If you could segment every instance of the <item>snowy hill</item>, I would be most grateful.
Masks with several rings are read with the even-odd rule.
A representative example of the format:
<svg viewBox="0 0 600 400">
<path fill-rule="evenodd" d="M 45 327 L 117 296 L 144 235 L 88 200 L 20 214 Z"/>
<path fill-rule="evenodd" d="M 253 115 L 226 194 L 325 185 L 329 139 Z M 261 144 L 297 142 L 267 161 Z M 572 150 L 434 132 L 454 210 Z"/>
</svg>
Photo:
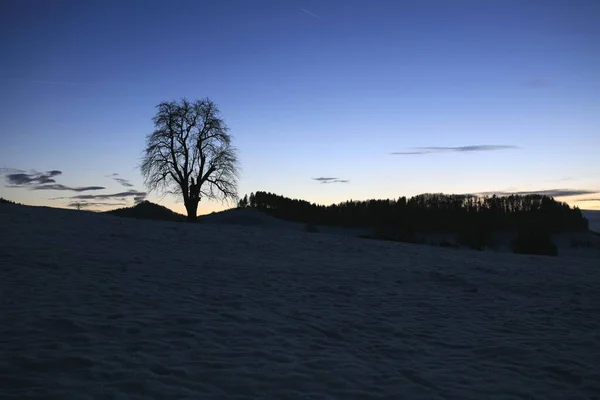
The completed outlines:
<svg viewBox="0 0 600 400">
<path fill-rule="evenodd" d="M 0 291 L 2 298 L 0 317 L 0 399 L 46 398 L 329 399 L 495 399 L 518 398 L 544 399 L 593 398 L 600 393 L 600 322 L 598 318 L 600 269 L 596 260 L 470 252 L 277 229 L 219 224 L 186 224 L 115 218 L 108 215 L 7 205 L 0 208 Z"/>
<path fill-rule="evenodd" d="M 589 228 L 590 230 L 595 232 L 600 233 L 600 210 L 582 210 L 582 213 L 586 219 L 588 219 L 589 224 Z"/>
<path fill-rule="evenodd" d="M 243 226 L 268 227 L 282 229 L 301 230 L 304 224 L 284 220 L 273 217 L 253 208 L 245 208 L 243 209 L 231 209 L 219 212 L 203 215 L 199 217 L 199 221 L 203 223 L 216 224 L 238 225 Z"/>
<path fill-rule="evenodd" d="M 166 207 L 148 201 L 144 201 L 134 206 L 116 209 L 104 212 L 107 214 L 123 217 L 141 219 L 155 220 L 172 221 L 185 221 L 185 216 L 174 212 Z"/>
</svg>

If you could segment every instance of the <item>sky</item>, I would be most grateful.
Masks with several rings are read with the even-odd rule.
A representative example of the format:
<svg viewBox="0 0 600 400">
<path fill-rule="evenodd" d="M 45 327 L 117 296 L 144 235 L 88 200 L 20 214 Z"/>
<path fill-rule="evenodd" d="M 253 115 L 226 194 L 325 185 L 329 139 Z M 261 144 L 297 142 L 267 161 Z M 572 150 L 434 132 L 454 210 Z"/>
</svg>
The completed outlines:
<svg viewBox="0 0 600 400">
<path fill-rule="evenodd" d="M 124 0 L 117 1 L 7 0 L 0 14 L 0 196 L 27 204 L 69 208 L 75 202 L 95 203 L 92 209 L 100 210 L 131 205 L 144 198 L 184 213 L 181 199 L 147 191 L 139 168 L 147 134 L 153 131 L 152 118 L 160 101 L 209 98 L 218 105 L 234 139 L 241 161 L 240 195 L 262 190 L 321 204 L 376 198 L 394 198 L 432 192 L 490 194 L 541 192 L 584 209 L 600 209 L 600 0 L 524 0 L 278 1 Z M 233 204 L 200 201 L 199 214 L 225 209 Z"/>
</svg>

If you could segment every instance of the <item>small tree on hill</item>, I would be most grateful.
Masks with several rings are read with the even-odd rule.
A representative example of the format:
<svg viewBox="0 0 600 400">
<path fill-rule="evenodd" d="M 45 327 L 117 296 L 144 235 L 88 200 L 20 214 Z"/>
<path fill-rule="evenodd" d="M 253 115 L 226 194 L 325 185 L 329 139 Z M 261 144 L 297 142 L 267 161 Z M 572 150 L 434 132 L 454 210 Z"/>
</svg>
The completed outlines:
<svg viewBox="0 0 600 400">
<path fill-rule="evenodd" d="M 164 102 L 157 106 L 158 111 L 153 120 L 155 127 L 154 132 L 148 135 L 141 170 L 146 185 L 150 191 L 155 190 L 182 196 L 187 213 L 187 221 L 195 221 L 197 217 L 197 208 L 201 198 L 225 200 L 237 200 L 237 185 L 239 164 L 236 150 L 231 144 L 232 138 L 216 104 L 208 98 L 192 102 L 184 98 L 180 101 Z"/>
<path fill-rule="evenodd" d="M 246 195 L 241 199 L 239 200 L 238 204 L 238 208 L 247 208 L 249 203 L 248 202 L 248 196 Z"/>
</svg>

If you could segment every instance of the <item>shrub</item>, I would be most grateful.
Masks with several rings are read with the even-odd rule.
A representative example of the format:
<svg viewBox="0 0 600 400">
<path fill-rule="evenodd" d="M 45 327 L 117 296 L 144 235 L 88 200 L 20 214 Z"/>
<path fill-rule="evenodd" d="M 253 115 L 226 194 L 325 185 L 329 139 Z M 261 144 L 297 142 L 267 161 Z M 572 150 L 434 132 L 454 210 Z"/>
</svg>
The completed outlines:
<svg viewBox="0 0 600 400">
<path fill-rule="evenodd" d="M 412 244 L 423 242 L 418 240 L 414 232 L 414 230 L 410 227 L 395 227 L 385 226 L 377 228 L 375 232 L 371 237 L 371 238 L 375 239 L 392 241 L 410 243 L 414 243 Z"/>
<path fill-rule="evenodd" d="M 547 255 L 552 256 L 558 256 L 558 251 L 557 247 L 553 242 L 549 233 L 545 230 L 535 229 L 525 229 L 520 231 L 512 243 L 512 249 L 514 253 L 519 254 Z"/>
<path fill-rule="evenodd" d="M 469 247 L 471 249 L 482 251 L 487 246 L 491 246 L 491 236 L 489 231 L 482 226 L 472 226 L 467 225 L 463 231 L 459 234 L 458 239 L 458 244 Z"/>
<path fill-rule="evenodd" d="M 592 248 L 594 247 L 593 243 L 589 240 L 576 239 L 572 239 L 570 245 L 573 248 L 581 248 L 579 247 L 588 248 Z"/>
<path fill-rule="evenodd" d="M 439 243 L 439 247 L 452 248 L 458 248 L 459 246 L 458 244 L 452 243 L 448 241 L 444 240 Z"/>
<path fill-rule="evenodd" d="M 316 225 L 315 225 L 311 223 L 307 223 L 305 226 L 304 230 L 307 232 L 312 233 L 318 233 L 319 231 L 319 230 Z"/>
</svg>

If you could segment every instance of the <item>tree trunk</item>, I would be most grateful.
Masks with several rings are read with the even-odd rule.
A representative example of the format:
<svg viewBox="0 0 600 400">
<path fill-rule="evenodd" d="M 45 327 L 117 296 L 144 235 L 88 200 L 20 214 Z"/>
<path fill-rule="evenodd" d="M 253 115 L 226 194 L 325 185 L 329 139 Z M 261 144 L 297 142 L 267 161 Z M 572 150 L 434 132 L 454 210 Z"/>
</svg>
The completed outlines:
<svg viewBox="0 0 600 400">
<path fill-rule="evenodd" d="M 185 204 L 186 209 L 187 213 L 187 221 L 190 222 L 196 222 L 197 220 L 197 210 L 198 204 L 199 202 L 192 199 L 189 199 Z"/>
</svg>

